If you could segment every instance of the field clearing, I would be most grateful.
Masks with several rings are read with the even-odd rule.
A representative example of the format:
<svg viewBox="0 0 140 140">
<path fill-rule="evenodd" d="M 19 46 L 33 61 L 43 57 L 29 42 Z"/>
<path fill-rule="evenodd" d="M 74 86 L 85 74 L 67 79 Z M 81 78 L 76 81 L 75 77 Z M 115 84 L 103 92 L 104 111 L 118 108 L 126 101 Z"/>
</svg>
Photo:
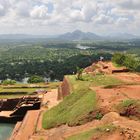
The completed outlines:
<svg viewBox="0 0 140 140">
<path fill-rule="evenodd" d="M 38 89 L 49 89 L 47 88 L 18 88 L 10 89 L 0 88 L 0 93 L 6 92 L 8 92 L 6 93 L 11 92 L 9 93 L 14 92 L 12 93 L 17 92 L 26 92 L 30 93 L 34 92 Z"/>
<path fill-rule="evenodd" d="M 36 94 L 32 94 L 35 92 L 39 90 L 51 91 L 51 89 L 56 89 L 58 87 L 60 83 L 58 82 L 51 82 L 47 84 L 48 85 L 44 84 L 40 83 L 42 84 L 18 84 L 14 85 L 6 86 L 1 85 L 0 88 L 0 99 L 7 98 L 16 98 L 29 95 L 29 96 L 33 96 Z"/>
<path fill-rule="evenodd" d="M 34 95 L 26 94 L 18 94 L 16 95 L 0 95 L 0 99 L 7 99 L 18 98 L 29 95 L 32 96 Z"/>
</svg>

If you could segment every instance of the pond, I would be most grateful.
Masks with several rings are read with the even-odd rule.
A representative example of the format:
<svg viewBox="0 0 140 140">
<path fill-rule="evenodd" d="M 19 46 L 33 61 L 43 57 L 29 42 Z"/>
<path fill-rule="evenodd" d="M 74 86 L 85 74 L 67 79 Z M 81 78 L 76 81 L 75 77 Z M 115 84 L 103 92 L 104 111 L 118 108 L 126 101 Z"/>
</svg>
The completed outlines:
<svg viewBox="0 0 140 140">
<path fill-rule="evenodd" d="M 14 128 L 15 124 L 10 124 L 0 123 L 0 140 L 7 140 L 10 136 Z"/>
<path fill-rule="evenodd" d="M 89 48 L 95 49 L 95 47 L 85 46 L 83 46 L 79 44 L 75 47 L 82 50 L 91 49 Z"/>
</svg>

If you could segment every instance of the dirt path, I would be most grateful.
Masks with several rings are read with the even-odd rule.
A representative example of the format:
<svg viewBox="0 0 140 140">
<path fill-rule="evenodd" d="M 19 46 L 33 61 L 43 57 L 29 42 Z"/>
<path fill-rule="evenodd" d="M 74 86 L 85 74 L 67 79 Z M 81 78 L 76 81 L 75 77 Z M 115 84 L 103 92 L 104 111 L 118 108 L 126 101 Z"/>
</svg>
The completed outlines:
<svg viewBox="0 0 140 140">
<path fill-rule="evenodd" d="M 57 105 L 60 101 L 57 100 L 58 92 L 58 90 L 56 89 L 54 89 L 52 90 L 46 94 L 44 96 L 42 103 L 44 106 L 47 102 L 47 107 L 43 106 L 42 106 L 40 110 L 41 110 L 41 112 L 37 125 L 37 130 L 35 131 L 39 132 L 43 130 L 42 125 L 42 120 L 44 111 L 46 111 L 46 109 L 49 109 Z"/>
<path fill-rule="evenodd" d="M 64 140 L 70 136 L 84 132 L 89 130 L 94 129 L 103 125 L 112 123 L 113 124 L 119 128 L 124 130 L 127 135 L 129 136 L 129 134 L 133 133 L 133 135 L 138 135 L 140 132 L 140 122 L 138 121 L 130 120 L 130 119 L 119 116 L 120 115 L 114 112 L 111 112 L 107 114 L 99 121 L 100 120 L 95 120 L 93 121 L 80 126 L 70 127 L 66 125 L 61 126 L 57 128 L 55 128 L 48 130 L 42 131 L 38 134 L 35 134 L 32 138 L 32 140 L 38 140 L 42 138 L 42 139 L 47 140 Z M 121 134 L 117 132 L 118 133 L 111 134 L 107 134 L 110 135 L 104 138 L 108 138 L 108 140 L 112 140 L 112 138 L 113 137 L 114 138 L 113 140 L 121 140 L 118 138 L 123 138 L 119 135 Z M 103 140 L 102 138 L 101 140 Z M 126 138 L 125 140 L 127 140 Z"/>
<path fill-rule="evenodd" d="M 119 86 L 111 88 L 95 87 L 91 87 L 92 90 L 96 91 L 96 93 L 98 100 L 98 104 L 102 107 L 108 107 L 108 108 L 113 106 L 113 105 L 117 104 L 121 101 L 128 99 L 140 99 L 140 85 L 123 85 Z"/>
<path fill-rule="evenodd" d="M 52 89 L 49 93 L 48 91 L 46 95 L 45 93 L 43 100 L 43 104 L 47 103 L 48 101 L 48 109 L 49 109 L 57 105 L 59 102 L 57 99 L 58 95 L 58 89 Z"/>
<path fill-rule="evenodd" d="M 40 138 L 44 138 L 44 140 L 63 140 L 63 139 L 75 134 L 83 132 L 89 129 L 95 128 L 101 123 L 98 121 L 93 121 L 88 123 L 87 123 L 84 125 L 74 127 L 70 127 L 66 125 L 61 126 L 57 128 L 55 128 L 48 130 L 41 131 L 41 132 L 36 134 L 31 138 L 34 140 L 38 140 Z"/>
<path fill-rule="evenodd" d="M 115 77 L 125 82 L 129 82 L 133 84 L 135 83 L 139 83 L 140 85 L 140 75 L 135 73 L 117 73 L 113 75 Z"/>
<path fill-rule="evenodd" d="M 28 111 L 22 123 L 18 124 L 21 125 L 17 127 L 18 129 L 13 131 L 13 133 L 10 139 L 11 140 L 28 140 L 32 134 L 33 134 L 35 130 L 36 124 L 40 111 L 41 110 L 36 110 L 38 111 Z"/>
</svg>

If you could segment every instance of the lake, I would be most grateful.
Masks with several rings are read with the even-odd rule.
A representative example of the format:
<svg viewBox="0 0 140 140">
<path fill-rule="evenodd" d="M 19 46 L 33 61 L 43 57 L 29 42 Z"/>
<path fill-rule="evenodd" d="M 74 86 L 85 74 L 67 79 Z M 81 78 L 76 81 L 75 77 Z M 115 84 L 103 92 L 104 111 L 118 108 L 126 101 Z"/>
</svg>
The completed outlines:
<svg viewBox="0 0 140 140">
<path fill-rule="evenodd" d="M 82 50 L 91 49 L 89 48 L 95 49 L 95 47 L 85 46 L 83 46 L 79 44 L 75 47 Z"/>
<path fill-rule="evenodd" d="M 10 124 L 0 123 L 0 140 L 7 140 L 10 136 L 14 128 L 15 124 Z"/>
</svg>

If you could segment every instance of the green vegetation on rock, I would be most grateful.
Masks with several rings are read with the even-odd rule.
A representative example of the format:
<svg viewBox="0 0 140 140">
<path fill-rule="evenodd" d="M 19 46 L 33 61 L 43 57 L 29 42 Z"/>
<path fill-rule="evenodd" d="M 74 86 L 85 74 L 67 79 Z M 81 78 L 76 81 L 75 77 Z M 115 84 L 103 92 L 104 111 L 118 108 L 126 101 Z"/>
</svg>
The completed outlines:
<svg viewBox="0 0 140 140">
<path fill-rule="evenodd" d="M 113 63 L 118 66 L 126 66 L 129 70 L 133 71 L 140 72 L 140 58 L 133 55 L 120 53 L 115 53 L 112 59 Z"/>
<path fill-rule="evenodd" d="M 75 76 L 67 76 L 68 79 L 73 87 L 72 88 L 72 93 L 66 97 L 64 99 L 60 104 L 53 108 L 48 111 L 46 111 L 43 117 L 43 121 L 42 123 L 44 128 L 46 129 L 58 126 L 63 124 L 67 124 L 71 126 L 75 125 L 79 125 L 85 123 L 84 120 L 85 122 L 84 118 L 88 115 L 88 113 L 95 110 L 96 108 L 96 97 L 95 92 L 90 89 L 89 88 L 90 81 L 89 83 L 86 81 L 79 81 L 75 79 Z"/>
<path fill-rule="evenodd" d="M 135 117 L 139 119 L 140 119 L 140 100 L 128 99 L 129 100 L 125 100 L 119 103 L 116 107 L 117 111 L 123 116 L 131 117 Z"/>
<path fill-rule="evenodd" d="M 44 113 L 43 120 L 42 122 L 43 128 L 47 129 L 58 126 L 63 124 L 67 124 L 71 126 L 84 124 L 85 123 L 92 120 L 93 119 L 98 119 L 102 117 L 103 116 L 93 116 L 90 118 L 89 116 L 89 112 L 90 113 L 97 110 L 98 109 L 97 106 L 96 93 L 92 90 L 89 88 L 92 86 L 106 85 L 113 84 L 119 84 L 121 81 L 114 78 L 110 76 L 101 75 L 93 76 L 83 74 L 82 80 L 75 80 L 77 79 L 76 75 L 66 76 L 67 80 L 68 80 L 70 85 L 71 85 L 71 94 L 65 97 L 63 101 L 60 104 L 53 108 L 49 110 Z M 89 119 L 87 119 L 88 117 L 89 117 Z"/>
<path fill-rule="evenodd" d="M 106 125 L 105 125 L 95 128 L 96 129 L 92 129 L 88 131 L 87 131 L 74 135 L 67 138 L 66 140 L 91 140 L 93 136 L 99 136 L 100 138 L 100 136 L 109 132 L 112 132 L 116 130 L 116 127 L 114 125 L 110 124 Z"/>
<path fill-rule="evenodd" d="M 124 83 L 120 80 L 112 76 L 106 75 L 96 74 L 98 75 L 93 76 L 88 74 L 84 74 L 86 75 L 83 75 L 83 80 L 86 81 L 90 81 L 92 87 L 93 86 L 109 86 L 112 85 L 110 86 L 117 85 Z"/>
</svg>

